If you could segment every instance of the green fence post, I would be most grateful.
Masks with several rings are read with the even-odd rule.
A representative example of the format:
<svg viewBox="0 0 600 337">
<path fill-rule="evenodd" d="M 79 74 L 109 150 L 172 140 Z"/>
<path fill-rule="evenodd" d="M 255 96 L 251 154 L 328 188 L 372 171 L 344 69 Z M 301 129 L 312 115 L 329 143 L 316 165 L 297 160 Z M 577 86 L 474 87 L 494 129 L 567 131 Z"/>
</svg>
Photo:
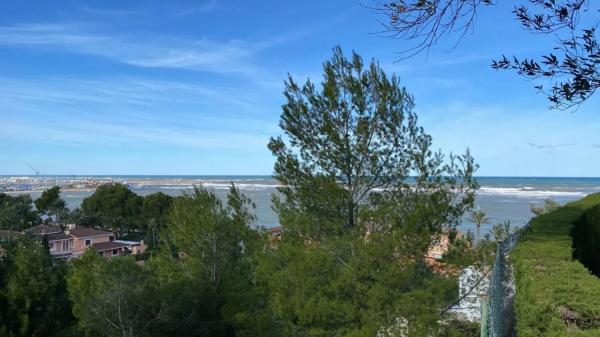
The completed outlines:
<svg viewBox="0 0 600 337">
<path fill-rule="evenodd" d="M 488 337 L 488 327 L 489 305 L 489 296 L 486 294 L 480 294 L 481 310 L 480 331 L 480 337 Z"/>
</svg>

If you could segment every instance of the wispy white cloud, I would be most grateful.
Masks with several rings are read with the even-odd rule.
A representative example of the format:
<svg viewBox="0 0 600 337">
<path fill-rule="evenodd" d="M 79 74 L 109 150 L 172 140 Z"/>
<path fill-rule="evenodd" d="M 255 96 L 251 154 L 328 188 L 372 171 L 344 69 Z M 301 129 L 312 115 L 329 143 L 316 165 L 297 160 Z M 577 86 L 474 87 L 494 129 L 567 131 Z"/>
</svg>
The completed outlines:
<svg viewBox="0 0 600 337">
<path fill-rule="evenodd" d="M 9 137 L 14 140 L 74 146 L 81 146 L 96 145 L 118 147 L 125 146 L 129 148 L 141 146 L 170 146 L 203 149 L 232 149 L 252 152 L 265 148 L 269 136 L 260 134 L 210 130 L 200 128 L 196 129 L 184 129 L 155 125 L 123 124 L 117 123 L 78 122 L 73 120 L 68 123 L 46 123 L 42 125 L 33 125 L 28 122 L 13 121 L 0 130 L 0 136 Z"/>
<path fill-rule="evenodd" d="M 109 58 L 115 61 L 140 67 L 159 68 L 170 68 L 205 71 L 227 74 L 235 73 L 256 76 L 263 71 L 253 61 L 253 57 L 261 51 L 299 36 L 297 32 L 271 37 L 263 40 L 253 41 L 238 40 L 218 41 L 207 39 L 193 39 L 169 37 L 152 34 L 128 35 L 123 35 L 104 33 L 98 33 L 94 26 L 78 24 L 22 24 L 0 27 L 0 45 L 45 48 L 49 51 L 56 51 L 80 53 Z"/>
<path fill-rule="evenodd" d="M 64 78 L 41 78 L 26 80 L 0 78 L 0 84 L 5 90 L 0 91 L 3 126 L 0 130 L 0 139 L 20 142 L 24 141 L 45 144 L 56 144 L 74 146 L 94 145 L 118 147 L 130 147 L 154 145 L 206 149 L 233 149 L 251 151 L 264 148 L 269 136 L 276 132 L 276 121 L 255 116 L 253 97 L 235 96 L 233 88 L 220 88 L 182 82 L 149 80 L 141 78 L 110 78 L 103 80 L 83 80 Z"/>
<path fill-rule="evenodd" d="M 114 18 L 115 17 L 130 17 L 136 15 L 140 15 L 144 14 L 147 10 L 139 9 L 114 9 L 102 8 L 87 6 L 83 6 L 81 9 L 82 13 L 91 14 L 95 16 L 108 17 Z"/>
<path fill-rule="evenodd" d="M 551 150 L 560 148 L 565 147 L 569 147 L 578 145 L 575 143 L 555 143 L 543 144 L 539 144 L 532 142 L 528 142 L 528 145 L 535 148 L 540 149 L 551 149 Z"/>
<path fill-rule="evenodd" d="M 184 9 L 177 12 L 176 15 L 180 16 L 191 15 L 199 13 L 203 13 L 212 11 L 216 8 L 217 2 L 216 0 L 209 0 L 205 2 L 205 3 L 197 5 L 196 6 Z"/>
<path fill-rule="evenodd" d="M 165 80 L 150 80 L 141 78 L 121 77 L 111 77 L 106 79 L 85 80 L 69 78 L 32 78 L 22 79 L 0 78 L 0 85 L 3 89 L 0 93 L 0 102 L 5 105 L 39 105 L 43 108 L 50 104 L 59 104 L 63 106 L 68 106 L 86 103 L 98 105 L 126 106 L 130 105 L 147 106 L 154 106 L 158 104 L 165 103 L 171 106 L 176 103 L 217 103 L 242 108 L 247 108 L 256 104 L 256 99 L 238 88 L 197 83 L 191 83 Z"/>
</svg>

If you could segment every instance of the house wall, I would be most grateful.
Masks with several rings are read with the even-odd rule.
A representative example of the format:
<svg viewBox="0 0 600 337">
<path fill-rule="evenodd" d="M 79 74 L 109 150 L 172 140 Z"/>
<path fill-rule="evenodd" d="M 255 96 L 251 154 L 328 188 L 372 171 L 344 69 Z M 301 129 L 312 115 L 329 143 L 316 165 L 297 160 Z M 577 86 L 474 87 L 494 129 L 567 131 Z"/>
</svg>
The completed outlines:
<svg viewBox="0 0 600 337">
<path fill-rule="evenodd" d="M 143 254 L 146 250 L 146 245 L 142 243 L 143 244 L 132 246 L 131 249 L 132 255 L 134 255 Z"/>
<path fill-rule="evenodd" d="M 91 244 L 101 243 L 110 241 L 110 234 L 106 234 L 108 235 L 89 237 L 83 237 L 75 239 L 74 246 L 73 250 L 79 252 L 83 252 L 86 248 L 85 244 L 85 240 L 89 239 L 91 240 Z"/>
<path fill-rule="evenodd" d="M 100 252 L 102 256 L 108 258 L 125 255 L 124 253 L 124 249 L 122 248 L 117 248 L 117 254 L 115 255 L 112 254 L 113 250 L 111 249 Z"/>
<path fill-rule="evenodd" d="M 69 239 L 65 239 L 67 240 L 58 240 L 49 242 L 49 244 L 53 242 L 53 246 L 50 250 L 51 253 L 59 253 L 67 251 L 71 251 L 73 248 L 73 240 Z M 69 244 L 66 250 L 63 249 L 63 242 L 69 242 Z"/>
</svg>

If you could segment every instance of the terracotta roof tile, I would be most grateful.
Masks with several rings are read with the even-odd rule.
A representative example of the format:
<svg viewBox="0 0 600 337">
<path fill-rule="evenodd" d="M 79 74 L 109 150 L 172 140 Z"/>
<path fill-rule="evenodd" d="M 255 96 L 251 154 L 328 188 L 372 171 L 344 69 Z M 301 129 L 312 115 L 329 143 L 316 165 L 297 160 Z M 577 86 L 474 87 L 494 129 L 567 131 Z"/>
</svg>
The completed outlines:
<svg viewBox="0 0 600 337">
<path fill-rule="evenodd" d="M 110 232 L 102 231 L 90 228 L 79 228 L 75 229 L 71 229 L 68 234 L 76 238 L 88 237 L 99 236 L 112 235 L 112 233 Z"/>
<path fill-rule="evenodd" d="M 71 239 L 72 237 L 68 235 L 67 235 L 64 233 L 57 233 L 55 234 L 51 234 L 47 235 L 48 242 L 49 241 L 53 241 Z"/>
<path fill-rule="evenodd" d="M 107 242 L 97 243 L 92 245 L 98 252 L 102 251 L 115 249 L 128 247 L 129 245 L 125 243 L 110 241 L 111 242 Z"/>
</svg>

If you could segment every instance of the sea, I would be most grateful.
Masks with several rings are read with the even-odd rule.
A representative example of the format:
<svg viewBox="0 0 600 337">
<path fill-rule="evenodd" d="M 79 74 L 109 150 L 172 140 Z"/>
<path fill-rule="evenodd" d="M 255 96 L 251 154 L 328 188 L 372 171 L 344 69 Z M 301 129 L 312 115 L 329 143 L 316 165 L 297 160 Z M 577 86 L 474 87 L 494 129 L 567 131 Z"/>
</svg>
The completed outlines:
<svg viewBox="0 0 600 337">
<path fill-rule="evenodd" d="M 520 227 L 527 223 L 532 216 L 530 209 L 532 205 L 541 205 L 545 199 L 551 199 L 562 204 L 581 198 L 591 193 L 600 192 L 600 178 L 538 177 L 477 177 L 480 187 L 476 195 L 476 206 L 484 211 L 490 220 L 488 224 L 484 224 L 481 229 L 482 235 L 490 231 L 493 224 L 509 220 L 513 226 Z M 254 202 L 257 224 L 267 227 L 273 227 L 279 225 L 278 216 L 271 206 L 271 197 L 277 190 L 278 182 L 270 176 L 98 176 L 89 178 L 98 178 L 115 179 L 128 182 L 131 189 L 138 194 L 144 196 L 158 191 L 175 196 L 180 195 L 192 189 L 194 185 L 201 185 L 212 190 L 221 198 L 225 199 L 231 183 L 235 184 L 242 192 Z M 75 208 L 81 205 L 83 199 L 91 195 L 93 191 L 64 191 L 61 196 L 67 203 L 69 208 Z M 467 221 L 466 216 L 458 228 L 465 233 L 468 229 L 475 232 L 475 226 Z M 34 199 L 39 196 L 40 192 L 30 192 Z"/>
</svg>

